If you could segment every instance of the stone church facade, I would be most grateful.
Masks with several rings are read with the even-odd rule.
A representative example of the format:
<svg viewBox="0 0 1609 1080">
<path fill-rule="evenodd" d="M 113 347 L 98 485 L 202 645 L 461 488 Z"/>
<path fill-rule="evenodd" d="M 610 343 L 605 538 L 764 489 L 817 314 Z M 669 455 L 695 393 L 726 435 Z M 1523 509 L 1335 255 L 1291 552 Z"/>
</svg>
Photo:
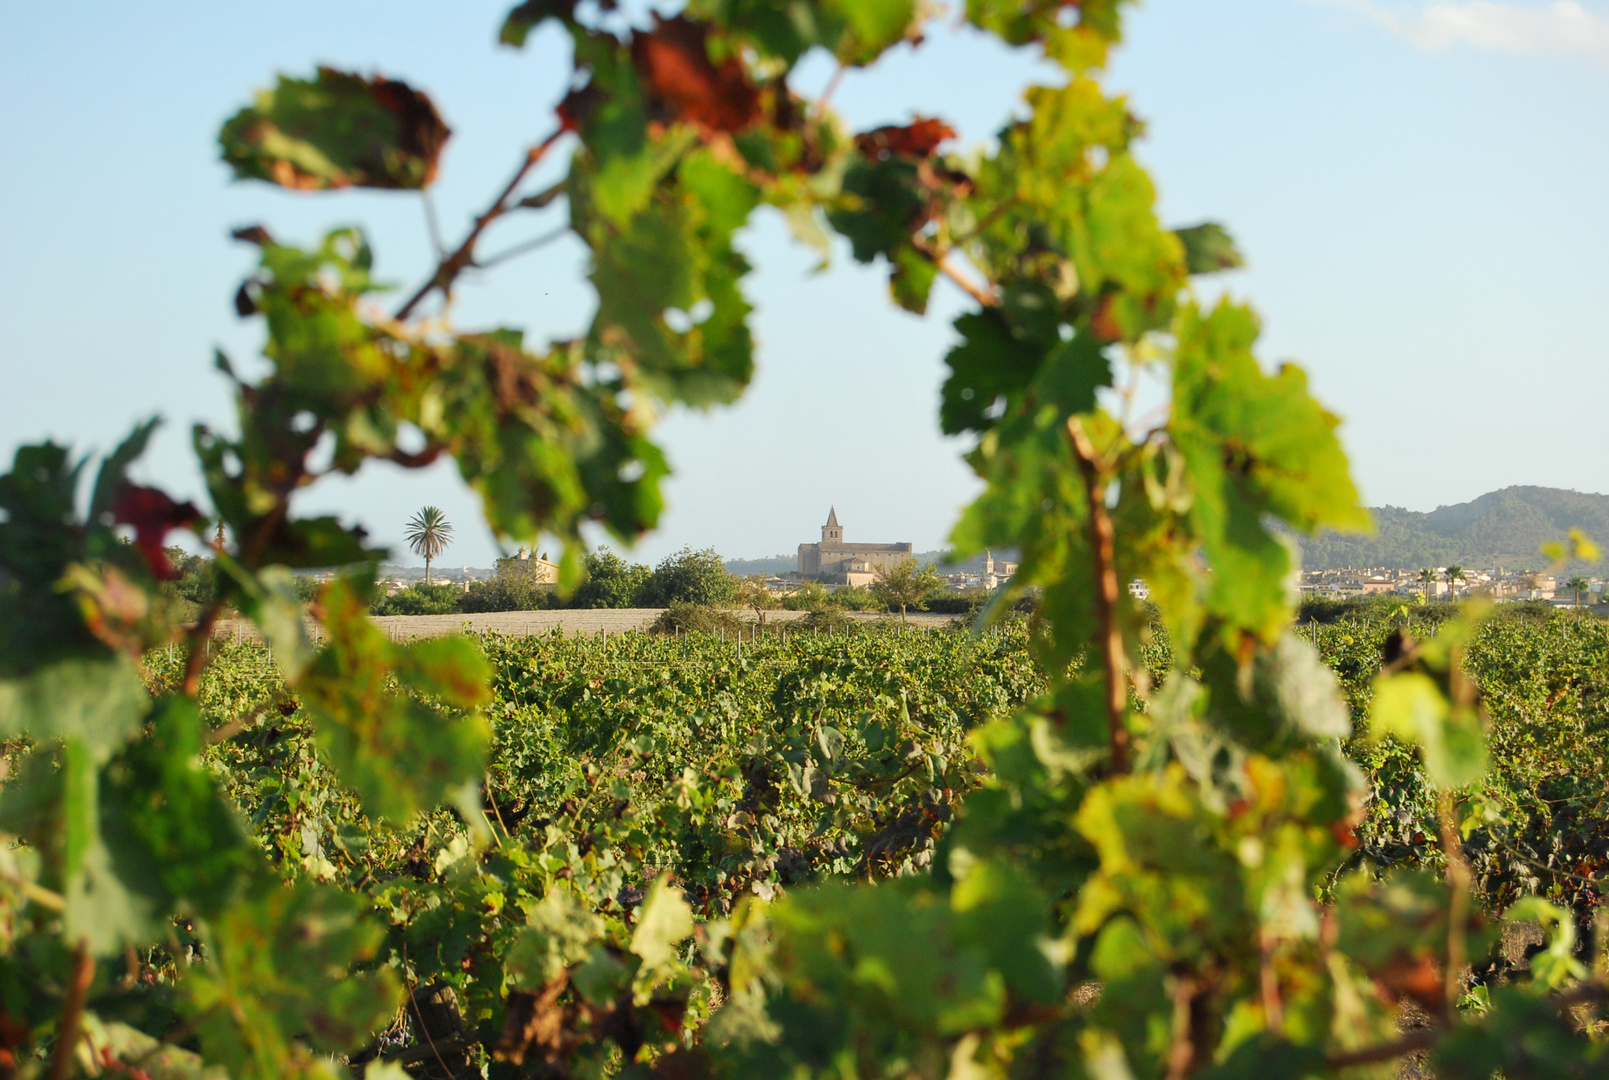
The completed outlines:
<svg viewBox="0 0 1609 1080">
<path fill-rule="evenodd" d="M 821 532 L 821 542 L 798 545 L 798 575 L 802 578 L 822 578 L 849 585 L 864 585 L 876 580 L 878 570 L 893 568 L 913 556 L 913 543 L 851 544 L 844 542 L 842 529 L 833 507 Z"/>
</svg>

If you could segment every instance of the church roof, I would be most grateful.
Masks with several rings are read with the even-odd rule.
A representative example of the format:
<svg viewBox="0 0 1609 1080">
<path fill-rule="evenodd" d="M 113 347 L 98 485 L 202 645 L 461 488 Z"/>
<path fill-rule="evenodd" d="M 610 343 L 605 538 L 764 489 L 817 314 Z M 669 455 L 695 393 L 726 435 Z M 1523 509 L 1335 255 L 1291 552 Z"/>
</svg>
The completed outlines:
<svg viewBox="0 0 1609 1080">
<path fill-rule="evenodd" d="M 838 527 L 839 523 L 836 517 L 835 507 L 830 508 L 829 517 L 826 522 L 826 527 Z"/>
</svg>

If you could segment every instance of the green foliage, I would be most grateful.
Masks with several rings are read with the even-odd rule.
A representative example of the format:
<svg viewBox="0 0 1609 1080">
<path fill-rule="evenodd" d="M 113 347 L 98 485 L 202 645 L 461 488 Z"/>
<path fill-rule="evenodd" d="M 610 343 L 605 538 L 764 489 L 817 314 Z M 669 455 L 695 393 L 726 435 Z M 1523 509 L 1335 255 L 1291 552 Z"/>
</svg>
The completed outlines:
<svg viewBox="0 0 1609 1080">
<path fill-rule="evenodd" d="M 709 606 L 730 604 L 736 599 L 736 588 L 722 561 L 712 548 L 696 551 L 684 547 L 681 551 L 668 556 L 660 562 L 639 589 L 635 597 L 635 607 L 668 607 L 675 602 Z"/>
<path fill-rule="evenodd" d="M 448 583 L 430 584 L 420 582 L 402 588 L 391 594 L 376 596 L 370 605 L 370 613 L 376 615 L 430 615 L 445 614 L 458 610 L 470 610 L 466 605 L 460 606 L 468 595 L 457 586 Z M 481 608 L 478 610 L 509 610 L 504 608 Z"/>
<path fill-rule="evenodd" d="M 205 556 L 190 554 L 178 546 L 170 546 L 164 550 L 169 563 L 178 577 L 163 584 L 162 591 L 170 600 L 179 602 L 185 606 L 175 609 L 193 615 L 213 600 L 216 592 L 215 565 L 213 560 Z M 311 599 L 311 594 L 302 597 L 305 601 Z"/>
<path fill-rule="evenodd" d="M 585 562 L 585 579 L 570 602 L 570 606 L 578 608 L 626 608 L 637 606 L 639 596 L 643 592 L 652 572 L 646 566 L 628 563 L 605 546 L 587 555 Z"/>
<path fill-rule="evenodd" d="M 984 150 L 951 153 L 954 130 L 934 116 L 857 133 L 787 84 L 797 61 L 818 47 L 857 67 L 919 33 L 932 10 L 905 0 L 708 0 L 628 19 L 567 0 L 527 0 L 502 25 L 510 46 L 548 22 L 570 37 L 573 67 L 551 121 L 465 237 L 390 316 L 379 311 L 369 238 L 343 228 L 302 249 L 255 225 L 235 234 L 260 252 L 235 310 L 263 320 L 265 367 L 250 381 L 217 358 L 237 397 L 230 436 L 200 425 L 192 435 L 213 517 L 127 479 L 155 424 L 136 426 L 78 498 L 86 461 L 53 442 L 21 447 L 0 482 L 0 731 L 11 741 L 0 805 L 0 1046 L 21 1075 L 143 1071 L 158 1061 L 239 1078 L 338 1074 L 404 1035 L 404 1060 L 496 1076 L 881 1076 L 1304 1077 L 1386 1062 L 1419 1045 L 1447 1076 L 1597 1075 L 1605 1053 L 1594 1009 L 1609 999 L 1604 963 L 1576 957 L 1566 925 L 1596 905 L 1601 857 L 1601 641 L 1565 622 L 1465 614 L 1416 630 L 1412 610 L 1358 634 L 1345 619 L 1293 636 L 1290 536 L 1368 527 L 1330 415 L 1293 364 L 1267 373 L 1254 353 L 1258 319 L 1230 298 L 1204 308 L 1190 282 L 1240 259 L 1220 227 L 1166 228 L 1135 146 L 1144 125 L 1099 79 L 1122 28 L 1123 0 L 967 0 L 972 29 L 1058 66 Z M 754 371 L 738 233 L 761 205 L 778 208 L 806 242 L 889 264 L 892 301 L 919 312 L 942 275 L 967 292 L 939 413 L 984 485 L 951 537 L 957 554 L 1020 550 L 1020 569 L 964 634 L 887 630 L 677 638 L 390 641 L 367 617 L 377 551 L 359 526 L 294 514 L 298 493 L 324 475 L 453 459 L 500 541 L 562 543 L 560 590 L 583 584 L 586 530 L 631 542 L 658 520 L 667 461 L 648 436 L 667 407 L 733 401 Z M 219 146 L 236 177 L 298 189 L 428 187 L 447 133 L 432 102 L 403 83 L 324 69 L 279 83 L 225 123 Z M 483 258 L 482 236 L 510 214 L 545 212 L 562 195 L 596 295 L 591 325 L 575 340 L 527 345 L 522 331 L 419 315 Z M 593 603 L 728 604 L 734 585 L 713 552 L 681 551 L 645 578 L 596 556 Z M 1552 940 L 1526 977 L 1464 993 L 1463 968 L 1488 957 L 1479 899 L 1548 925 Z M 217 529 L 212 581 L 188 627 L 172 603 L 168 534 Z M 1105 406 L 1151 367 L 1173 388 L 1166 421 L 1142 431 Z M 272 648 L 215 649 L 212 625 L 232 605 Z M 311 605 L 322 648 L 309 639 L 296 570 L 342 569 Z M 530 172 L 561 145 L 569 161 L 560 185 L 529 191 Z M 1434 1024 L 1408 1044 L 1398 1038 L 1408 999 Z M 1572 521 L 1557 559 L 1598 560 Z M 1121 587 L 1136 577 L 1151 587 L 1154 612 Z"/>
<path fill-rule="evenodd" d="M 924 609 L 930 596 L 944 586 L 944 580 L 930 564 L 919 565 L 913 557 L 897 565 L 880 570 L 871 588 L 872 594 L 892 611 L 897 609 L 903 617 L 909 608 Z"/>
<path fill-rule="evenodd" d="M 458 595 L 455 609 L 465 612 L 485 612 L 551 609 L 560 605 L 554 585 L 539 580 L 533 572 L 509 565 L 519 560 L 500 560 L 490 581 L 470 583 L 468 590 Z"/>
</svg>

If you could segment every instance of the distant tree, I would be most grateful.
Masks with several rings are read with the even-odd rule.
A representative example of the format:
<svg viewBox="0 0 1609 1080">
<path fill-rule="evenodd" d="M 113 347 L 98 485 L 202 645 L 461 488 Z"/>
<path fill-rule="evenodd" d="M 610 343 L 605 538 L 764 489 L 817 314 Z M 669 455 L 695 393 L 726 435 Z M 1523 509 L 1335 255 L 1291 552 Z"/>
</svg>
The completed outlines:
<svg viewBox="0 0 1609 1080">
<path fill-rule="evenodd" d="M 726 571 L 723 561 L 713 548 L 696 551 L 684 547 L 681 551 L 668 556 L 657 565 L 640 592 L 638 599 L 640 607 L 667 607 L 674 602 L 679 602 L 717 606 L 733 603 L 736 595 L 734 580 Z"/>
<path fill-rule="evenodd" d="M 639 605 L 639 597 L 651 574 L 649 568 L 640 564 L 630 563 L 615 554 L 606 546 L 601 546 L 597 551 L 587 555 L 585 562 L 586 578 L 568 605 L 575 608 L 627 608 Z"/>
<path fill-rule="evenodd" d="M 453 530 L 442 511 L 435 506 L 426 506 L 409 522 L 405 536 L 411 550 L 425 560 L 425 583 L 430 585 L 430 570 L 432 561 L 441 555 L 451 542 Z"/>
<path fill-rule="evenodd" d="M 871 586 L 872 592 L 891 609 L 898 606 L 902 619 L 906 618 L 908 608 L 913 607 L 920 609 L 931 595 L 944 586 L 944 578 L 929 564 L 919 564 L 915 558 L 907 558 L 894 566 L 879 568 L 876 581 Z"/>
<path fill-rule="evenodd" d="M 1428 603 L 1429 599 L 1429 591 L 1430 585 L 1438 581 L 1438 575 L 1433 569 L 1424 568 L 1419 571 L 1417 576 L 1418 581 L 1422 583 L 1424 602 Z"/>
<path fill-rule="evenodd" d="M 767 586 L 765 575 L 756 574 L 734 579 L 736 601 L 743 607 L 754 611 L 759 623 L 764 624 L 764 611 L 774 609 L 779 606 L 778 600 Z"/>
<path fill-rule="evenodd" d="M 1455 599 L 1457 595 L 1457 582 L 1467 580 L 1467 576 L 1463 567 L 1459 565 L 1450 565 L 1445 568 L 1443 576 L 1449 585 L 1450 591 L 1450 598 Z"/>
<path fill-rule="evenodd" d="M 1582 593 L 1590 592 L 1591 584 L 1586 577 L 1576 576 L 1565 582 L 1565 590 L 1574 593 L 1574 606 L 1579 609 Z"/>
</svg>

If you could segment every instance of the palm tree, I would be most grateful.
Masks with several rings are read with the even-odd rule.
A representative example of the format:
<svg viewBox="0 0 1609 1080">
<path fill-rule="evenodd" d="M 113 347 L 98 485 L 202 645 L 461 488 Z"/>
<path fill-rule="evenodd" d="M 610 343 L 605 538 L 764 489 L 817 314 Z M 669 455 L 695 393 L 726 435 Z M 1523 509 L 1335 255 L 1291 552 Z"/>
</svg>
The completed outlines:
<svg viewBox="0 0 1609 1080">
<path fill-rule="evenodd" d="M 1581 593 L 1590 591 L 1590 580 L 1580 576 L 1574 576 L 1565 583 L 1565 589 L 1575 594 L 1575 607 L 1580 608 Z"/>
<path fill-rule="evenodd" d="M 430 584 L 430 564 L 450 545 L 453 529 L 442 511 L 435 506 L 426 506 L 408 523 L 406 539 L 412 551 L 424 559 L 426 572 L 425 583 Z"/>
<path fill-rule="evenodd" d="M 1450 587 L 1450 599 L 1455 599 L 1457 594 L 1457 581 L 1468 580 L 1464 568 L 1458 565 L 1452 565 L 1445 568 L 1444 576 Z"/>
<path fill-rule="evenodd" d="M 1437 573 L 1433 570 L 1426 568 L 1418 572 L 1418 580 L 1423 586 L 1423 590 L 1424 602 L 1428 603 L 1429 595 L 1428 589 L 1430 584 L 1435 582 L 1439 579 Z"/>
</svg>

